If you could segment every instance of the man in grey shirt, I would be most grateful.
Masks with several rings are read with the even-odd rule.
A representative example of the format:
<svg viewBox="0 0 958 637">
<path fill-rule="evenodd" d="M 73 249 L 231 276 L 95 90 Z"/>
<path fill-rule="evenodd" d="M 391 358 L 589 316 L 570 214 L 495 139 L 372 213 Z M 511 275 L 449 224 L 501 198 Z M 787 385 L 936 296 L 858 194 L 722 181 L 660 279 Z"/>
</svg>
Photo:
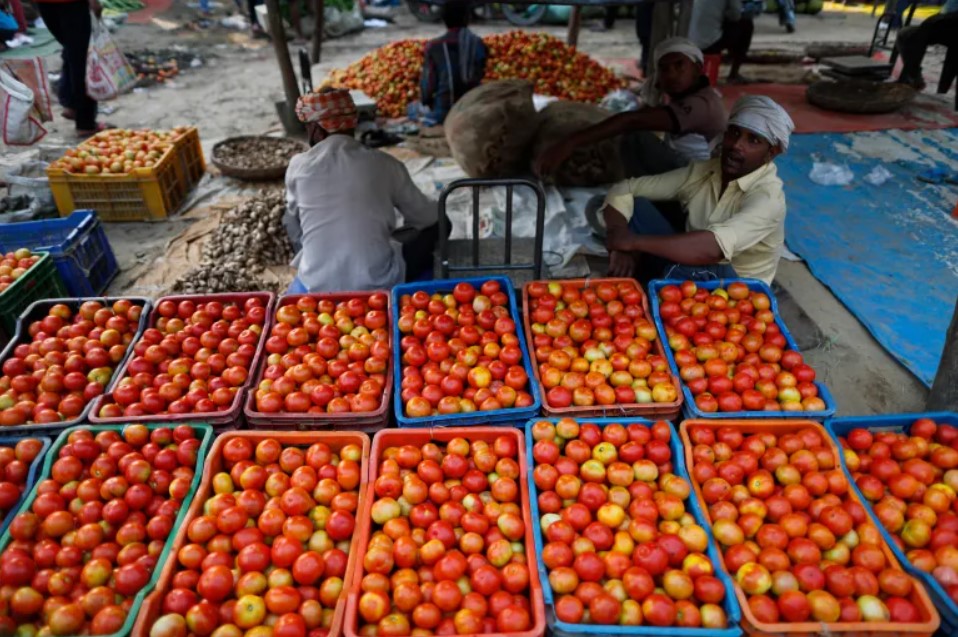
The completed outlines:
<svg viewBox="0 0 958 637">
<path fill-rule="evenodd" d="M 728 77 L 728 83 L 745 83 L 749 82 L 739 72 L 750 46 L 754 30 L 752 15 L 748 10 L 743 10 L 743 0 L 697 0 L 693 5 L 689 31 L 689 38 L 700 47 L 705 55 L 719 54 L 728 49 L 731 60 L 731 67 Z M 746 0 L 745 4 L 751 4 Z"/>
<path fill-rule="evenodd" d="M 311 149 L 292 158 L 286 174 L 287 212 L 283 220 L 294 246 L 301 244 L 292 264 L 298 275 L 288 291 L 294 293 L 389 288 L 406 280 L 414 279 L 432 267 L 432 254 L 438 235 L 438 205 L 419 191 L 402 162 L 385 153 L 366 147 L 356 140 L 357 111 L 348 91 L 330 91 L 301 97 L 296 109 L 299 119 L 306 124 Z M 402 217 L 406 240 L 401 244 L 392 237 L 397 228 L 397 210 Z"/>
</svg>

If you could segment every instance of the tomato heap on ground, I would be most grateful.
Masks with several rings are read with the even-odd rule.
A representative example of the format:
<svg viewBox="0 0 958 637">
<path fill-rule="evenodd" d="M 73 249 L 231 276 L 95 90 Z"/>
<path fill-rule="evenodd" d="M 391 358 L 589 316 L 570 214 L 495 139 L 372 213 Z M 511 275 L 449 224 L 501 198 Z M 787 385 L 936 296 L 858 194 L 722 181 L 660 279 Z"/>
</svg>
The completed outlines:
<svg viewBox="0 0 958 637">
<path fill-rule="evenodd" d="M 398 322 L 402 367 L 401 396 L 406 417 L 419 418 L 434 415 L 528 407 L 535 403 L 528 391 L 529 380 L 523 364 L 523 357 L 514 319 L 510 314 L 508 297 L 496 280 L 483 282 L 478 292 L 469 282 L 458 283 L 451 294 L 431 296 L 423 291 L 401 296 Z"/>
<path fill-rule="evenodd" d="M 694 465 L 692 475 L 708 508 L 713 534 L 724 553 L 724 564 L 748 599 L 748 611 L 759 622 L 919 622 L 922 618 L 911 597 L 915 581 L 888 559 L 879 530 L 870 522 L 864 506 L 850 495 L 848 482 L 824 433 L 814 428 L 798 428 L 788 433 L 749 432 L 748 428 L 692 426 L 689 430 Z"/>
<path fill-rule="evenodd" d="M 31 438 L 27 438 L 17 442 L 15 446 L 0 446 L 0 525 L 4 522 L 8 513 L 10 513 L 22 495 L 29 476 L 30 466 L 40 453 L 44 442 Z"/>
<path fill-rule="evenodd" d="M 4 254 L 0 260 L 0 294 L 4 291 L 15 281 L 24 275 L 41 257 L 34 255 L 28 248 L 20 248 L 15 251 Z"/>
<path fill-rule="evenodd" d="M 721 605 L 726 593 L 707 554 L 708 538 L 705 530 L 684 507 L 691 491 L 688 482 L 673 473 L 669 424 L 661 420 L 652 426 L 611 424 L 603 426 L 563 418 L 555 425 L 544 419 L 533 424 L 534 481 L 539 492 L 540 526 L 544 543 L 542 559 L 549 572 L 549 583 L 555 595 L 555 613 L 560 622 L 631 626 L 638 625 L 725 628 L 728 620 Z"/>
<path fill-rule="evenodd" d="M 958 428 L 945 424 L 938 424 L 926 417 L 912 423 L 909 435 L 899 432 L 873 432 L 858 427 L 841 439 L 847 467 L 864 497 L 871 502 L 879 522 L 892 536 L 914 566 L 932 575 L 945 589 L 951 600 L 958 604 L 958 453 Z"/>
<path fill-rule="evenodd" d="M 150 637 L 193 634 L 220 637 L 321 637 L 328 634 L 337 601 L 343 593 L 350 542 L 354 530 L 361 473 L 362 448 L 354 444 L 343 445 L 337 452 L 324 442 L 317 442 L 305 449 L 266 439 L 254 445 L 248 438 L 232 437 L 224 444 L 222 454 L 224 471 L 212 477 L 213 495 L 203 504 L 203 513 L 188 522 L 186 543 L 176 552 L 176 571 L 169 590 L 164 593 L 162 615 L 151 627 Z"/>
<path fill-rule="evenodd" d="M 731 283 L 727 288 L 699 289 L 693 281 L 685 281 L 680 286 L 666 285 L 659 292 L 659 310 L 680 375 L 694 397 L 696 405 L 702 412 L 775 411 L 823 411 L 826 407 L 815 384 L 815 370 L 805 363 L 801 353 L 787 348 L 787 342 L 775 320 L 769 297 L 764 293 L 751 291 L 744 282 Z"/>
<path fill-rule="evenodd" d="M 201 444 L 189 425 L 149 430 L 144 425 L 130 425 L 120 432 L 73 430 L 53 463 L 50 474 L 38 484 L 37 495 L 29 509 L 15 516 L 9 528 L 11 540 L 0 556 L 0 587 L 11 593 L 0 610 L 0 631 L 4 634 L 73 635 L 108 635 L 118 632 L 124 624 L 137 593 L 146 586 L 169 537 L 180 508 L 190 492 Z"/>
<path fill-rule="evenodd" d="M 137 330 L 143 307 L 128 300 L 119 300 L 107 307 L 98 301 L 85 301 L 75 313 L 65 304 L 54 304 L 44 318 L 30 323 L 27 329 L 31 341 L 16 346 L 11 357 L 3 362 L 0 384 L 0 424 L 9 426 L 30 423 L 54 423 L 79 417 L 88 403 L 104 392 L 112 377 L 115 368 L 124 358 Z"/>
<path fill-rule="evenodd" d="M 409 635 L 424 631 L 436 634 L 516 633 L 530 630 L 535 622 L 529 599 L 530 583 L 529 557 L 525 552 L 526 528 L 521 510 L 528 505 L 521 498 L 518 435 L 502 434 L 491 443 L 458 437 L 442 443 L 385 448 L 373 489 L 376 498 L 371 507 L 371 534 L 365 550 L 358 604 L 360 634 Z"/>
<path fill-rule="evenodd" d="M 339 302 L 308 296 L 302 296 L 276 310 L 276 320 L 266 341 L 267 365 L 255 395 L 257 411 L 268 413 L 288 412 L 316 414 L 377 411 L 383 401 L 390 350 L 386 293 L 378 293 L 363 297 L 356 297 Z"/>
<path fill-rule="evenodd" d="M 665 358 L 651 352 L 657 333 L 656 328 L 646 316 L 642 306 L 643 294 L 634 282 L 600 283 L 594 287 L 556 282 L 533 282 L 526 287 L 530 298 L 529 316 L 540 380 L 546 391 L 545 399 L 550 408 L 639 403 L 669 403 L 677 401 L 677 392 Z"/>
<path fill-rule="evenodd" d="M 246 383 L 266 319 L 265 302 L 259 297 L 250 297 L 242 304 L 214 300 L 197 302 L 190 299 L 161 301 L 156 308 L 158 316 L 155 326 L 147 329 L 134 346 L 134 353 L 126 368 L 126 375 L 119 382 L 99 411 L 100 418 L 115 418 L 162 414 L 208 413 L 230 410 L 237 394 Z"/>
</svg>

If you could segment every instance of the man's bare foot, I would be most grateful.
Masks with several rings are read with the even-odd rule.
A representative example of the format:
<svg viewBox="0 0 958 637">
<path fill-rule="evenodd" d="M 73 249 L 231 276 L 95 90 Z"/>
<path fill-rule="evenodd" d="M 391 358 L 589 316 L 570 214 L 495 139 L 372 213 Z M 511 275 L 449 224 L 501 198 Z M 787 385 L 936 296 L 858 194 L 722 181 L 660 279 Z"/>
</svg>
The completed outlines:
<svg viewBox="0 0 958 637">
<path fill-rule="evenodd" d="M 70 108 L 64 108 L 61 112 L 61 116 L 65 119 L 71 120 L 75 120 L 76 116 L 75 110 Z"/>
<path fill-rule="evenodd" d="M 95 129 L 90 130 L 86 129 L 76 129 L 76 136 L 79 138 L 84 139 L 96 134 L 97 133 L 106 130 L 115 128 L 115 126 L 111 124 L 105 123 L 100 123 L 96 125 Z"/>
</svg>

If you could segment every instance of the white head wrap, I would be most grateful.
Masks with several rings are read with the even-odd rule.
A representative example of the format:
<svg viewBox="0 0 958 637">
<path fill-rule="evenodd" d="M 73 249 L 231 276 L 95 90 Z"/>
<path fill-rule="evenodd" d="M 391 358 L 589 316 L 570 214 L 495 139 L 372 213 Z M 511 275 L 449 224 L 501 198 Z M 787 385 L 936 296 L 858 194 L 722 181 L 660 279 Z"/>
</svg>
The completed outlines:
<svg viewBox="0 0 958 637">
<path fill-rule="evenodd" d="M 787 150 L 790 136 L 795 127 L 793 120 L 781 106 L 767 96 L 747 95 L 738 99 L 732 109 L 728 122 L 751 131 L 762 137 L 774 146 L 780 145 L 783 152 Z"/>
<path fill-rule="evenodd" d="M 679 53 L 686 56 L 694 62 L 700 64 L 704 64 L 704 55 L 700 48 L 687 38 L 681 37 L 671 37 L 659 43 L 655 49 L 654 58 L 654 63 L 657 66 L 661 58 L 666 55 L 672 53 Z"/>
</svg>

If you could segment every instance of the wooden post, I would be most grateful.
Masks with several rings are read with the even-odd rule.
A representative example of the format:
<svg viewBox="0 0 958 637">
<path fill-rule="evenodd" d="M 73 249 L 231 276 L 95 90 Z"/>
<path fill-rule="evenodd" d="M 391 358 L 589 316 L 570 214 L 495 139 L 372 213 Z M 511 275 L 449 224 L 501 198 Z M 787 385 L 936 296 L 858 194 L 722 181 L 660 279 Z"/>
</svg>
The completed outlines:
<svg viewBox="0 0 958 637">
<path fill-rule="evenodd" d="M 321 58 L 321 50 L 323 37 L 324 23 L 324 0 L 314 0 L 315 25 L 311 45 L 311 49 L 310 60 L 312 64 L 316 64 L 320 62 Z"/>
<path fill-rule="evenodd" d="M 956 301 L 956 307 L 946 336 L 946 340 L 937 372 L 927 403 L 928 410 L 933 411 L 958 411 L 958 301 Z"/>
<path fill-rule="evenodd" d="M 278 0 L 266 0 L 267 11 L 269 23 L 269 31 L 279 66 L 283 82 L 288 112 L 292 114 L 300 94 L 287 43 Z"/>
<path fill-rule="evenodd" d="M 673 23 L 674 11 L 672 2 L 656 2 L 653 10 L 652 19 L 652 26 L 650 40 L 649 69 L 648 76 L 645 81 L 652 83 L 651 86 L 655 86 L 657 71 L 656 65 L 654 63 L 654 52 L 659 43 L 671 36 L 673 33 Z M 658 101 L 658 89 L 653 89 L 652 94 L 653 99 Z"/>
<path fill-rule="evenodd" d="M 575 4 L 571 9 L 568 25 L 567 40 L 567 44 L 572 47 L 576 47 L 577 45 L 581 21 L 581 7 Z"/>
</svg>

